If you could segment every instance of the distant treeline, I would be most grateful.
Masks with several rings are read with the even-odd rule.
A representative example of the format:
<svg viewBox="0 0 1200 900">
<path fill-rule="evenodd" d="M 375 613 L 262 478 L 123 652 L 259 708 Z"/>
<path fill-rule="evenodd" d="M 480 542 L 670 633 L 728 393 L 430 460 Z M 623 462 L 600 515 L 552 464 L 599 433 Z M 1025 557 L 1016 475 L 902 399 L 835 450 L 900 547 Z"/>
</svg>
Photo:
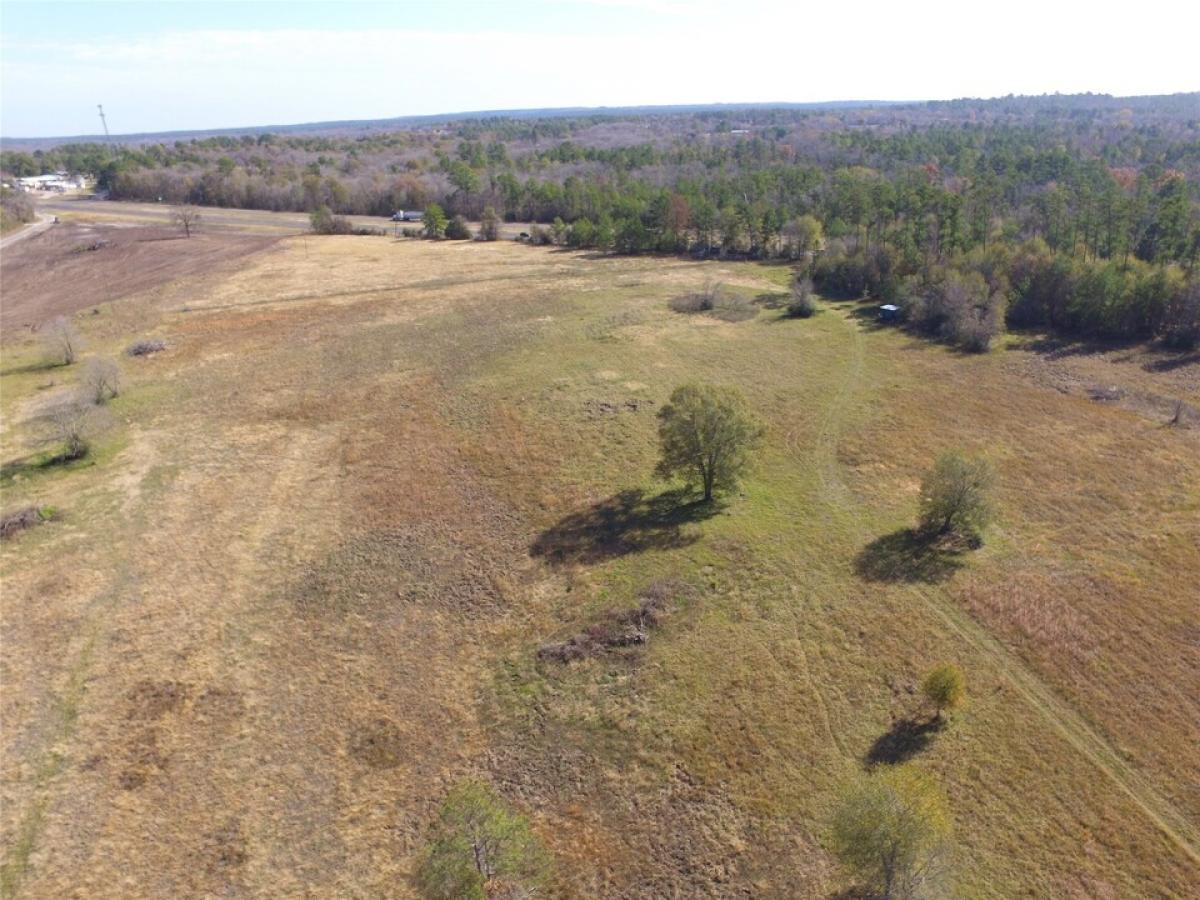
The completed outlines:
<svg viewBox="0 0 1200 900">
<path fill-rule="evenodd" d="M 1110 337 L 1162 337 L 1184 345 L 1200 327 L 1195 279 L 1200 240 L 1200 96 L 1119 99 L 1103 97 L 1029 98 L 846 110 L 731 110 L 634 117 L 462 120 L 439 127 L 344 137 L 271 135 L 222 137 L 114 150 L 96 144 L 68 145 L 35 154 L 4 153 L 0 168 L 16 176 L 61 168 L 94 173 L 112 198 L 305 212 L 327 207 L 337 214 L 384 215 L 437 203 L 450 215 L 477 219 L 488 206 L 508 220 L 546 223 L 555 242 L 624 253 L 658 252 L 797 260 L 825 293 L 902 300 L 939 331 L 936 299 L 949 291 L 984 319 Z"/>
</svg>

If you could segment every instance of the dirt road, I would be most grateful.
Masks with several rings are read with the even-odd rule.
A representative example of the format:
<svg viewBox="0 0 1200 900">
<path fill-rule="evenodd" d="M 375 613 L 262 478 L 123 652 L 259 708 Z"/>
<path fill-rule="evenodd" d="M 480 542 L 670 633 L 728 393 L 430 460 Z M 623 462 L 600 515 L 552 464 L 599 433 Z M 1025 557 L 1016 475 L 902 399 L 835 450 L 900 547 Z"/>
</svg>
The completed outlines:
<svg viewBox="0 0 1200 900">
<path fill-rule="evenodd" d="M 8 249 L 12 245 L 44 231 L 54 223 L 54 215 L 40 214 L 35 222 L 0 240 L 0 250 Z"/>
<path fill-rule="evenodd" d="M 102 223 L 132 222 L 144 224 L 169 223 L 172 209 L 169 204 L 139 203 L 88 199 L 87 197 L 42 200 L 37 207 L 44 213 Z M 286 235 L 310 231 L 309 215 L 303 213 L 204 207 L 201 211 L 200 228 L 227 231 L 242 231 L 265 235 Z M 418 223 L 393 223 L 388 218 L 368 216 L 347 216 L 355 227 L 387 229 L 390 233 L 404 227 L 420 227 Z M 504 223 L 501 227 L 501 237 L 514 238 L 530 227 L 524 223 Z M 472 223 L 472 229 L 476 230 L 479 223 Z"/>
</svg>

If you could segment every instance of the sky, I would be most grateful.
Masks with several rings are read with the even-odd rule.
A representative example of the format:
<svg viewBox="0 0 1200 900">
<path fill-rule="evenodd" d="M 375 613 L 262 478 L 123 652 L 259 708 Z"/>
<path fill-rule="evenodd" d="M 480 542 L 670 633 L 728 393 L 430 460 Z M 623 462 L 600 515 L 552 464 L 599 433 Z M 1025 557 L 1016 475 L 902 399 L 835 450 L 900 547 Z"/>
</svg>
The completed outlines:
<svg viewBox="0 0 1200 900">
<path fill-rule="evenodd" d="M 791 0 L 400 0 L 392 2 L 23 2 L 0 0 L 0 134 L 10 138 L 98 134 L 97 104 L 103 104 L 113 134 L 271 125 L 499 109 L 710 103 L 917 100 L 1081 92 L 1138 95 L 1200 90 L 1200 3 L 1183 0 L 1141 0 L 1137 4 L 1059 0 L 1008 0 L 984 4 L 953 0 L 830 0 L 820 4 Z"/>
</svg>

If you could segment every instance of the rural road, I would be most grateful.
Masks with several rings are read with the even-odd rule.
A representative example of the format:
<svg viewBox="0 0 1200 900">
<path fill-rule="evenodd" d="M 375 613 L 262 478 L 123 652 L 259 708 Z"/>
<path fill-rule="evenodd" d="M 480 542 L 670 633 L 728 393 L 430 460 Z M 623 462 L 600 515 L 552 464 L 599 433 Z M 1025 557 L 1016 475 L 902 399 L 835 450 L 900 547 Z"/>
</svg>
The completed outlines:
<svg viewBox="0 0 1200 900">
<path fill-rule="evenodd" d="M 39 211 L 69 219 L 76 218 L 98 223 L 165 224 L 170 222 L 172 207 L 167 204 L 122 202 L 77 197 L 46 199 L 38 201 Z M 200 230 L 213 228 L 225 231 L 243 231 L 263 235 L 289 235 L 310 231 L 310 223 L 308 213 L 280 212 L 212 207 L 200 207 Z M 384 217 L 362 216 L 345 216 L 357 227 L 394 230 L 397 224 Z M 502 223 L 500 231 L 503 238 L 516 238 L 519 233 L 530 228 L 526 223 Z M 420 227 L 418 223 L 409 222 L 400 227 Z M 473 231 L 479 223 L 472 223 Z"/>
</svg>

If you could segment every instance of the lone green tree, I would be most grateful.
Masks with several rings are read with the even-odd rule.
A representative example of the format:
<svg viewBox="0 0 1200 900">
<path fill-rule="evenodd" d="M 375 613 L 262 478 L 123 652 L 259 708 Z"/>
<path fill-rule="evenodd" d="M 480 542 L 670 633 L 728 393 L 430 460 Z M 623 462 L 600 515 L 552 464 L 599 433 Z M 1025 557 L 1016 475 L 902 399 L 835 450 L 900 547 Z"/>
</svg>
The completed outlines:
<svg viewBox="0 0 1200 900">
<path fill-rule="evenodd" d="M 994 480 L 993 470 L 987 460 L 967 458 L 958 453 L 949 452 L 942 455 L 924 478 L 921 485 L 919 514 L 921 530 L 933 537 L 954 534 L 972 540 L 981 540 L 983 532 L 991 520 L 992 512 L 990 496 Z"/>
<path fill-rule="evenodd" d="M 549 858 L 524 817 L 510 810 L 489 785 L 474 780 L 461 783 L 450 792 L 441 810 L 432 841 L 419 870 L 418 876 L 423 895 L 431 900 L 484 900 L 485 896 L 530 896 L 548 877 Z"/>
<path fill-rule="evenodd" d="M 712 501 L 715 491 L 735 488 L 748 463 L 748 457 L 761 438 L 762 428 L 749 411 L 741 394 L 734 389 L 699 383 L 689 383 L 676 388 L 658 415 L 661 458 L 657 467 L 658 476 L 666 479 L 682 477 L 689 486 L 700 486 L 705 502 Z"/>
<path fill-rule="evenodd" d="M 966 700 L 966 688 L 964 674 L 958 666 L 951 663 L 942 663 L 930 670 L 922 683 L 922 691 L 927 700 L 934 706 L 938 720 L 942 718 L 943 711 L 952 711 L 964 705 Z"/>
<path fill-rule="evenodd" d="M 426 208 L 423 216 L 425 236 L 432 239 L 441 239 L 445 234 L 449 221 L 444 210 L 440 205 L 433 203 Z"/>
<path fill-rule="evenodd" d="M 944 795 L 932 779 L 908 765 L 879 771 L 864 777 L 844 793 L 832 823 L 832 848 L 843 866 L 875 896 L 889 900 L 908 900 L 926 895 L 945 875 L 951 826 L 951 821 Z"/>
</svg>

